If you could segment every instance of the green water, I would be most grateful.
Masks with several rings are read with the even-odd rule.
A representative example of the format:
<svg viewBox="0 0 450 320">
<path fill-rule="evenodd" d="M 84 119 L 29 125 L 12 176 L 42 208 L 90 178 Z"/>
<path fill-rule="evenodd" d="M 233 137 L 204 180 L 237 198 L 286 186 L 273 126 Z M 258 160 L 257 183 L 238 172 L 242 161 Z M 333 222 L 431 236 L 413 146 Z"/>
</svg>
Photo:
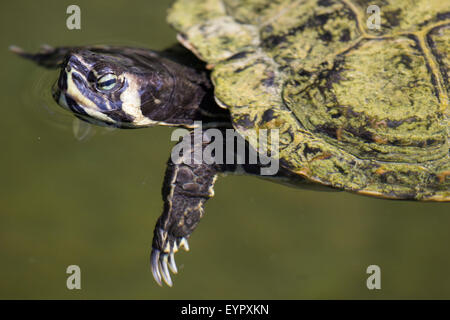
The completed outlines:
<svg viewBox="0 0 450 320">
<path fill-rule="evenodd" d="M 449 204 L 417 203 L 374 199 L 341 192 L 328 193 L 298 190 L 248 177 L 230 176 L 219 180 L 216 185 L 216 197 L 206 205 L 206 214 L 190 241 L 191 252 L 177 254 L 176 259 L 180 270 L 171 289 L 158 287 L 152 277 L 148 260 L 154 224 L 162 209 L 160 192 L 165 166 L 170 150 L 170 128 L 153 128 L 138 130 L 111 130 L 82 127 L 74 133 L 73 117 L 52 103 L 49 89 L 56 76 L 12 55 L 7 49 L 12 43 L 33 51 L 42 43 L 58 46 L 102 43 L 134 45 L 161 49 L 175 42 L 175 34 L 165 23 L 166 1 L 76 1 L 81 8 L 81 30 L 69 31 L 66 27 L 66 9 L 73 1 L 9 1 L 2 4 L 0 24 L 1 101 L 0 214 L 0 298 L 46 299 L 51 298 L 76 299 L 84 298 L 193 299 L 231 298 L 235 299 L 396 298 L 450 298 Z M 66 267 L 73 264 L 79 265 L 82 273 L 82 289 L 70 291 L 66 287 Z M 373 264 L 381 267 L 381 290 L 369 291 L 366 286 L 366 268 Z"/>
</svg>

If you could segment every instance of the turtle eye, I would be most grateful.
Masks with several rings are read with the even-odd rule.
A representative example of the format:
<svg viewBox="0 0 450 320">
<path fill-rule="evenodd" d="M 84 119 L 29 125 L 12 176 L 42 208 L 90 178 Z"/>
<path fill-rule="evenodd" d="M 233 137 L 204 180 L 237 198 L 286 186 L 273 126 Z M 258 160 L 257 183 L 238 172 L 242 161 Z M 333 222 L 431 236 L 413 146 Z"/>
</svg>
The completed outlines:
<svg viewBox="0 0 450 320">
<path fill-rule="evenodd" d="M 111 91 L 115 88 L 118 81 L 118 79 L 116 75 L 111 73 L 109 73 L 100 77 L 97 81 L 97 88 L 102 91 Z"/>
</svg>

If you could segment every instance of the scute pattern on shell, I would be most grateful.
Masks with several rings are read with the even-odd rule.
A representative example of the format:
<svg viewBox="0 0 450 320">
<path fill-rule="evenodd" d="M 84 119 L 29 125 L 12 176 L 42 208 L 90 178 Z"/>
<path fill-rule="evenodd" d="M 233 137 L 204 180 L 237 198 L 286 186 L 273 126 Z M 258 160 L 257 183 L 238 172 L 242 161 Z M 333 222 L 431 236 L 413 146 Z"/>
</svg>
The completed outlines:
<svg viewBox="0 0 450 320">
<path fill-rule="evenodd" d="M 440 201 L 450 201 L 449 114 L 448 98 L 450 94 L 448 75 L 450 64 L 450 6 L 442 0 L 353 0 L 245 0 L 177 0 L 169 12 L 168 21 L 178 30 L 180 41 L 213 67 L 212 78 L 218 103 L 230 110 L 235 128 L 257 148 L 254 129 L 280 129 L 280 162 L 293 172 L 318 183 L 364 194 L 389 198 Z M 381 9 L 381 30 L 369 30 L 366 24 L 368 5 L 377 4 Z"/>
</svg>

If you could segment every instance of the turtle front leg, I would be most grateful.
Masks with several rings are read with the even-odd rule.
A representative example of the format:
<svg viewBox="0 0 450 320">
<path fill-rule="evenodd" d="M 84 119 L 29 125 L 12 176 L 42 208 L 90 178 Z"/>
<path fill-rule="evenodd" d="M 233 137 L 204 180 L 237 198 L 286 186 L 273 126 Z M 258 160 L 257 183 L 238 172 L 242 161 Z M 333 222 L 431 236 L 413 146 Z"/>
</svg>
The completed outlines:
<svg viewBox="0 0 450 320">
<path fill-rule="evenodd" d="M 53 69 L 60 67 L 64 60 L 67 54 L 77 48 L 74 47 L 62 47 L 54 48 L 50 46 L 46 45 L 42 45 L 38 53 L 30 53 L 26 52 L 22 49 L 16 46 L 10 46 L 9 49 L 14 53 L 24 58 L 32 61 L 41 66 L 46 68 Z"/>
<path fill-rule="evenodd" d="M 189 249 L 187 240 L 198 224 L 204 213 L 203 206 L 206 201 L 214 195 L 213 187 L 217 176 L 221 169 L 221 167 L 215 164 L 195 163 L 194 158 L 195 147 L 199 147 L 203 151 L 208 142 L 202 140 L 201 145 L 196 145 L 192 142 L 192 148 L 186 153 L 191 153 L 190 161 L 186 161 L 185 155 L 182 156 L 183 161 L 173 161 L 172 157 L 169 159 L 164 180 L 162 194 L 164 202 L 164 207 L 162 215 L 159 218 L 155 227 L 150 261 L 153 275 L 158 284 L 162 285 L 162 278 L 168 286 L 172 286 L 172 281 L 170 276 L 169 269 L 174 273 L 178 273 L 174 258 L 174 254 L 182 246 L 187 252 Z M 190 133 L 191 141 L 195 141 L 193 133 Z"/>
</svg>

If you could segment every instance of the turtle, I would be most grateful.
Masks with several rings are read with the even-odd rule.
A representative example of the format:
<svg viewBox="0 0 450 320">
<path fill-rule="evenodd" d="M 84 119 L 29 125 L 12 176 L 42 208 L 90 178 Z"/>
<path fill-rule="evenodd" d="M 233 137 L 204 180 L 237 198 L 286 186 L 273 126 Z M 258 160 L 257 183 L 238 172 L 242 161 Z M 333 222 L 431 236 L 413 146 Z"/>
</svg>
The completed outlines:
<svg viewBox="0 0 450 320">
<path fill-rule="evenodd" d="M 155 227 L 150 258 L 152 273 L 157 283 L 172 286 L 171 272 L 178 273 L 173 254 L 183 247 L 188 250 L 188 239 L 204 215 L 204 203 L 214 195 L 213 187 L 218 175 L 229 173 L 249 174 L 300 187 L 313 188 L 318 185 L 330 190 L 343 190 L 368 196 L 391 199 L 426 201 L 450 201 L 449 123 L 450 9 L 446 1 L 428 0 L 176 0 L 168 10 L 168 22 L 177 32 L 178 44 L 163 51 L 115 46 L 44 47 L 37 54 L 27 53 L 17 47 L 11 48 L 14 52 L 47 68 L 60 68 L 60 75 L 53 89 L 54 100 L 81 119 L 93 123 L 124 128 L 137 128 L 163 125 L 186 128 L 185 134 L 174 147 L 167 165 L 162 192 L 165 207 Z M 277 161 L 278 170 L 270 175 L 262 174 L 268 163 L 261 154 L 270 147 L 265 159 Z M 210 151 L 214 159 L 199 158 L 195 150 Z M 242 161 L 242 153 L 259 155 L 256 161 Z M 259 136 L 270 132 L 271 136 L 263 143 Z M 230 147 L 229 139 L 242 142 Z M 236 134 L 230 139 L 226 135 L 230 130 Z M 227 152 L 214 153 L 220 146 Z M 214 135 L 205 133 L 214 128 Z"/>
</svg>

